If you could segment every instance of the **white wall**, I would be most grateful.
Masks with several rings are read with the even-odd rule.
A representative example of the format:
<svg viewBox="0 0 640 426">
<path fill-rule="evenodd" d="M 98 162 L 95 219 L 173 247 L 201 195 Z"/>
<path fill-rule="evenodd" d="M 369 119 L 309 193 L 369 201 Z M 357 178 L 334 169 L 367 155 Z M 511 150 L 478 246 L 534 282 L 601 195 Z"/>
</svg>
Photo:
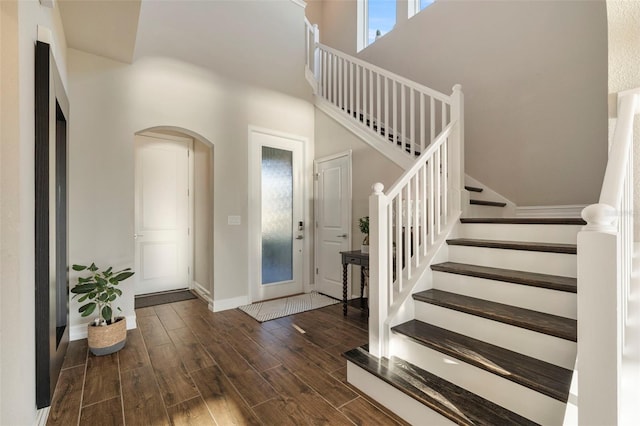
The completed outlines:
<svg viewBox="0 0 640 426">
<path fill-rule="evenodd" d="M 605 2 L 596 1 L 521 1 L 440 0 L 408 20 L 397 24 L 395 29 L 358 54 L 360 58 L 446 93 L 457 83 L 461 83 L 465 96 L 465 160 L 467 173 L 520 205 L 553 205 L 586 204 L 596 201 L 603 175 L 606 152 L 607 35 Z M 320 29 L 322 42 L 351 54 L 355 52 L 356 1 L 325 0 L 323 4 L 323 25 Z"/>
<path fill-rule="evenodd" d="M 312 176 L 314 107 L 306 101 L 271 91 L 238 84 L 199 67 L 176 60 L 148 56 L 128 65 L 71 49 L 69 53 L 71 118 L 70 127 L 70 262 L 79 263 L 93 260 L 125 267 L 133 265 L 133 181 L 134 177 L 133 136 L 136 132 L 158 126 L 167 126 L 212 143 L 216 149 L 213 167 L 215 185 L 213 223 L 214 229 L 214 304 L 246 302 L 248 294 L 248 240 L 247 217 L 248 191 L 248 126 L 253 125 L 303 136 L 309 139 L 311 145 L 307 149 L 307 176 Z M 133 288 L 124 295 L 121 306 L 127 315 L 133 312 Z M 242 226 L 227 226 L 228 215 L 240 215 Z M 306 221 L 310 218 L 310 183 L 307 189 Z M 305 282 L 309 282 L 312 262 L 306 261 Z M 72 325 L 83 322 L 74 311 L 71 321 Z M 311 259 L 310 245 L 307 249 L 307 259 Z"/>
<path fill-rule="evenodd" d="M 614 94 L 620 91 L 632 89 L 640 87 L 640 1 L 612 1 L 607 1 L 609 58 L 609 76 L 608 85 L 610 94 Z M 636 117 L 634 131 L 634 160 L 635 193 L 636 193 L 634 210 L 640 213 L 640 118 Z M 640 241 L 640 215 L 635 216 L 635 241 Z M 615 126 L 615 108 L 611 107 L 610 112 L 610 136 Z"/>
<path fill-rule="evenodd" d="M 41 7 L 37 0 L 3 1 L 0 6 L 2 25 L 1 55 L 2 59 L 2 99 L 1 188 L 2 192 L 1 221 L 2 248 L 1 252 L 0 321 L 1 338 L 0 359 L 0 425 L 32 425 L 36 416 L 35 393 L 34 255 L 34 47 L 37 35 L 37 26 L 42 25 L 52 30 L 52 49 L 64 84 L 66 85 L 66 45 L 58 10 Z"/>
<path fill-rule="evenodd" d="M 352 244 L 352 249 L 359 249 L 364 236 L 360 231 L 358 225 L 358 218 L 368 215 L 368 202 L 369 196 L 372 192 L 371 188 L 374 183 L 382 182 L 387 190 L 401 175 L 403 170 L 376 150 L 361 140 L 323 112 L 316 108 L 315 117 L 315 148 L 316 158 L 320 158 L 352 149 L 352 214 L 353 222 L 351 226 Z"/>
<path fill-rule="evenodd" d="M 195 139 L 194 144 L 194 224 L 193 228 L 194 248 L 194 271 L 193 280 L 211 292 L 211 277 L 213 269 L 212 225 L 213 221 L 212 172 L 211 164 L 212 158 L 212 147 Z"/>
</svg>

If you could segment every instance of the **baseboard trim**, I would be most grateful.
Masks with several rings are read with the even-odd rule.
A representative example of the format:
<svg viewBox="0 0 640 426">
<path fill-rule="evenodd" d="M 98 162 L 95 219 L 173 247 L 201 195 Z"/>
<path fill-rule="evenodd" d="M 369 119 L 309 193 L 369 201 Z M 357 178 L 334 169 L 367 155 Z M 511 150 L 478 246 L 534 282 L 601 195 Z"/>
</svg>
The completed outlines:
<svg viewBox="0 0 640 426">
<path fill-rule="evenodd" d="M 248 296 L 240 296 L 242 297 L 231 298 L 227 299 L 215 300 L 209 303 L 209 309 L 214 312 L 224 311 L 225 310 L 234 309 L 240 306 L 246 305 L 250 303 Z"/>
<path fill-rule="evenodd" d="M 34 426 L 46 426 L 50 410 L 50 406 L 37 410 L 36 415 L 35 421 L 34 422 Z"/>
<path fill-rule="evenodd" d="M 198 296 L 209 305 L 212 303 L 211 292 L 205 287 L 196 281 L 192 281 L 192 289 L 196 294 Z"/>
<path fill-rule="evenodd" d="M 70 327 L 69 332 L 69 340 L 74 341 L 83 339 L 87 338 L 87 323 L 76 325 Z M 136 315 L 134 314 L 132 315 L 126 316 L 127 326 L 127 330 L 135 329 L 137 328 Z"/>
<path fill-rule="evenodd" d="M 581 217 L 581 212 L 588 205 L 552 205 L 548 206 L 519 206 L 515 208 L 515 217 L 561 217 L 566 218 Z"/>
</svg>

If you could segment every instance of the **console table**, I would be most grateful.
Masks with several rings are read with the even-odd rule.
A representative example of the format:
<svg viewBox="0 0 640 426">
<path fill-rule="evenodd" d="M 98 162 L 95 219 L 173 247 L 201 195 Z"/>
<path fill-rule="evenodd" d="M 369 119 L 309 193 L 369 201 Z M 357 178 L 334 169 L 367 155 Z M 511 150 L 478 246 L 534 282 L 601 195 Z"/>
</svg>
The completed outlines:
<svg viewBox="0 0 640 426">
<path fill-rule="evenodd" d="M 361 287 L 360 295 L 361 307 L 363 300 L 363 296 L 365 269 L 368 269 L 369 263 L 369 253 L 363 253 L 359 250 L 355 251 L 349 251 L 341 252 L 343 269 L 343 315 L 346 316 L 348 303 L 347 297 L 348 279 L 348 265 L 351 264 L 360 266 L 360 281 Z"/>
</svg>

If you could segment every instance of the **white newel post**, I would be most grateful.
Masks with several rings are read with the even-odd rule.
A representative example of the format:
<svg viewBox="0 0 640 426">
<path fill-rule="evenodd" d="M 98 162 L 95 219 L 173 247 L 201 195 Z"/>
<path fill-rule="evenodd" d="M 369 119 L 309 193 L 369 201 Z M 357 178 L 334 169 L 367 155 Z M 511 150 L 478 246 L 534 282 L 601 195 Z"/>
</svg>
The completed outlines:
<svg viewBox="0 0 640 426">
<path fill-rule="evenodd" d="M 388 331 L 385 323 L 387 318 L 388 304 L 388 255 L 387 227 L 388 219 L 387 196 L 383 193 L 384 185 L 377 183 L 372 186 L 373 192 L 369 198 L 369 207 L 370 227 L 369 242 L 370 246 L 369 277 L 369 352 L 376 357 L 388 356 Z"/>
<path fill-rule="evenodd" d="M 464 97 L 461 85 L 457 84 L 452 88 L 453 92 L 451 96 L 451 121 L 456 123 L 452 130 L 450 138 L 449 155 L 449 160 L 450 192 L 450 200 L 451 212 L 455 214 L 461 210 L 463 206 L 462 199 L 464 192 L 465 173 L 464 162 Z"/>
<path fill-rule="evenodd" d="M 620 278 L 618 243 L 619 235 L 616 228 L 617 211 L 607 204 L 593 204 L 584 209 L 581 216 L 588 223 L 578 235 L 577 277 L 578 285 L 577 299 L 578 319 L 578 351 L 577 355 L 578 383 L 578 421 L 580 425 L 618 425 L 618 406 L 620 386 L 621 353 L 620 294 Z"/>
</svg>

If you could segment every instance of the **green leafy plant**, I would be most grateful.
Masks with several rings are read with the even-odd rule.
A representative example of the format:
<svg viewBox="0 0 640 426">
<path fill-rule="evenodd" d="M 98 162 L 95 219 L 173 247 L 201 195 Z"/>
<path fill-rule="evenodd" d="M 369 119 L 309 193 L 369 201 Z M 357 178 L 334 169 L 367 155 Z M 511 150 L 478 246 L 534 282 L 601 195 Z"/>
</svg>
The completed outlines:
<svg viewBox="0 0 640 426">
<path fill-rule="evenodd" d="M 366 235 L 363 241 L 363 245 L 368 245 L 369 239 L 369 216 L 364 216 L 359 219 L 359 228 L 362 233 Z"/>
<path fill-rule="evenodd" d="M 107 325 L 114 322 L 112 304 L 118 297 L 122 295 L 122 291 L 117 287 L 121 282 L 131 277 L 135 273 L 129 268 L 118 271 L 113 271 L 113 266 L 102 271 L 93 263 L 89 266 L 79 265 L 75 264 L 71 267 L 75 271 L 86 271 L 90 274 L 85 277 L 79 277 L 77 283 L 70 291 L 74 294 L 73 298 L 78 297 L 78 303 L 88 302 L 81 306 L 78 310 L 82 317 L 86 317 L 97 311 L 99 316 L 95 321 L 95 325 Z M 118 307 L 118 311 L 122 310 Z"/>
<path fill-rule="evenodd" d="M 359 228 L 362 233 L 368 236 L 369 232 L 369 216 L 364 216 L 359 219 Z"/>
</svg>

